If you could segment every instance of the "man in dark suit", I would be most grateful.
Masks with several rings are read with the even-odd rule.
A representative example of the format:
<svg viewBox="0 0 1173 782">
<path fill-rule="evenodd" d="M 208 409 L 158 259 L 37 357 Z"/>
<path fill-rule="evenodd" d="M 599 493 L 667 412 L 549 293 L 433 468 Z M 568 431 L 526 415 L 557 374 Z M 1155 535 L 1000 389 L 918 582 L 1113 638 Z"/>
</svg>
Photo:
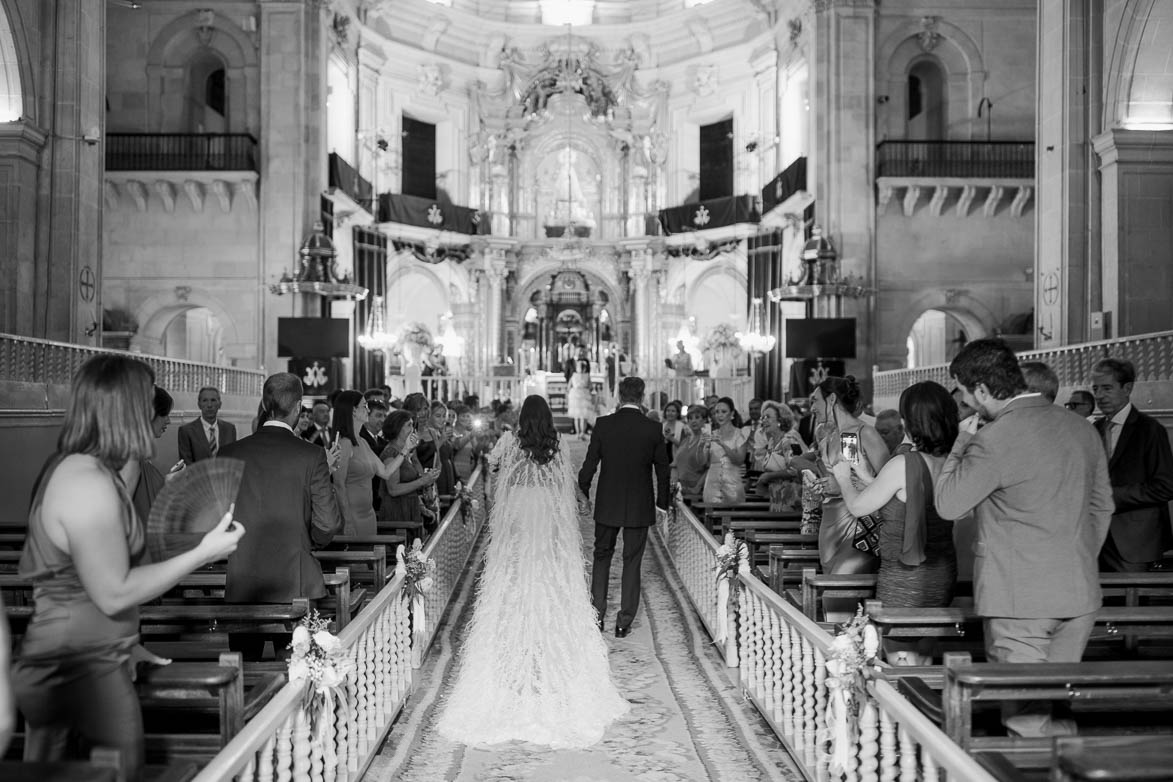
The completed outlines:
<svg viewBox="0 0 1173 782">
<path fill-rule="evenodd" d="M 592 596 L 601 630 L 605 619 L 611 563 L 619 530 L 623 530 L 623 564 L 621 606 L 617 616 L 615 634 L 620 638 L 627 636 L 639 605 L 640 591 L 640 566 L 649 528 L 660 513 L 667 511 L 669 500 L 669 462 L 660 425 L 646 416 L 641 409 L 645 385 L 639 377 L 625 377 L 619 384 L 619 408 L 615 413 L 597 419 L 578 479 L 583 495 L 589 498 L 592 479 L 602 463 L 594 509 L 595 529 L 594 563 L 592 573 Z M 656 482 L 655 496 L 651 485 L 653 468 Z"/>
<path fill-rule="evenodd" d="M 332 439 L 330 430 L 331 406 L 329 402 L 323 400 L 319 400 L 313 403 L 311 414 L 311 425 L 301 435 L 306 441 L 327 449 L 331 447 Z"/>
<path fill-rule="evenodd" d="M 367 400 L 369 411 L 367 423 L 360 428 L 359 434 L 368 444 L 376 456 L 380 456 L 388 444 L 382 433 L 382 428 L 388 414 L 388 406 L 378 398 L 372 398 Z M 376 475 L 372 480 L 372 498 L 373 506 L 376 511 L 380 510 L 381 500 L 379 488 L 380 478 Z"/>
<path fill-rule="evenodd" d="M 1000 663 L 1079 662 L 1094 625 L 1095 613 L 1103 603 L 1096 559 L 1108 530 L 1113 509 L 1106 457 L 1094 430 L 1085 421 L 1028 388 L 1013 351 L 1000 339 L 978 339 L 965 344 L 949 368 L 965 399 L 988 423 L 978 431 L 976 416 L 967 419 L 935 482 L 935 507 L 943 519 L 956 520 L 973 511 L 976 518 L 973 582 L 976 613 L 983 618 L 987 659 Z M 1011 732 L 1025 737 L 1069 733 L 1073 726 L 1051 718 L 1049 709 L 1017 704 L 1003 709 L 1003 722 Z"/>
<path fill-rule="evenodd" d="M 1158 421 L 1136 409 L 1130 401 L 1136 375 L 1133 363 L 1109 357 L 1097 363 L 1092 372 L 1092 392 L 1103 418 L 1095 423 L 1109 459 L 1109 471 L 1115 508 L 1108 537 L 1100 554 L 1101 570 L 1119 572 L 1144 571 L 1173 546 L 1168 504 L 1173 498 L 1173 456 L 1167 431 Z"/>
<path fill-rule="evenodd" d="M 328 543 L 341 530 L 342 522 L 331 479 L 326 450 L 298 438 L 292 431 L 301 410 L 302 384 L 295 374 L 281 373 L 270 376 L 264 383 L 262 395 L 263 422 L 256 433 L 222 449 L 221 457 L 243 460 L 245 468 L 236 503 L 235 515 L 249 521 L 249 543 L 244 541 L 228 559 L 225 600 L 229 603 L 288 603 L 297 598 L 317 599 L 327 595 L 321 568 L 311 551 Z M 244 654 L 246 659 L 259 660 L 268 636 L 256 634 L 232 634 L 229 647 Z M 276 653 L 281 657 L 288 635 L 271 635 Z"/>
<path fill-rule="evenodd" d="M 178 428 L 177 437 L 179 456 L 189 465 L 201 460 L 215 457 L 221 448 L 236 441 L 236 430 L 233 424 L 218 420 L 218 413 L 221 407 L 221 399 L 219 390 L 213 387 L 204 387 L 199 390 L 197 401 L 202 414 L 199 418 Z"/>
</svg>

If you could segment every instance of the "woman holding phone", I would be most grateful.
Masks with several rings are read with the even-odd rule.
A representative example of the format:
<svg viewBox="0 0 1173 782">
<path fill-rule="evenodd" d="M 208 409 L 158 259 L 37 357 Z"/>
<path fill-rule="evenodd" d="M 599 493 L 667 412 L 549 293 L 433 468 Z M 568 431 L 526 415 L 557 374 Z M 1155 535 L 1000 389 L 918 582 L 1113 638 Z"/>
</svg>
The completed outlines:
<svg viewBox="0 0 1173 782">
<path fill-rule="evenodd" d="M 434 485 L 440 473 L 439 467 L 425 468 L 418 458 L 417 447 L 420 441 L 416 433 L 413 414 L 404 410 L 398 410 L 388 415 L 383 428 L 383 436 L 389 443 L 380 457 L 383 462 L 387 462 L 402 454 L 404 458 L 398 469 L 393 472 L 382 484 L 379 519 L 385 520 L 425 522 L 422 494 L 425 489 Z"/>
<path fill-rule="evenodd" d="M 857 519 L 846 506 L 837 481 L 830 471 L 840 461 L 854 463 L 866 460 L 873 474 L 877 474 L 888 459 L 889 451 L 877 431 L 859 419 L 856 413 L 861 404 L 861 389 L 855 378 L 850 375 L 844 378 L 830 376 L 817 386 L 811 398 L 812 409 L 815 416 L 822 489 L 825 497 L 819 534 L 819 552 L 823 572 L 829 574 L 873 573 L 879 568 L 878 556 L 855 547 Z M 851 611 L 854 599 L 826 601 L 837 605 L 841 603 Z"/>
<path fill-rule="evenodd" d="M 742 429 L 733 401 L 727 397 L 721 397 L 712 409 L 713 431 L 707 435 L 709 450 L 710 466 L 705 479 L 703 497 L 705 503 L 743 503 L 746 497 L 745 484 L 742 476 L 743 468 L 748 456 L 748 435 Z"/>
</svg>

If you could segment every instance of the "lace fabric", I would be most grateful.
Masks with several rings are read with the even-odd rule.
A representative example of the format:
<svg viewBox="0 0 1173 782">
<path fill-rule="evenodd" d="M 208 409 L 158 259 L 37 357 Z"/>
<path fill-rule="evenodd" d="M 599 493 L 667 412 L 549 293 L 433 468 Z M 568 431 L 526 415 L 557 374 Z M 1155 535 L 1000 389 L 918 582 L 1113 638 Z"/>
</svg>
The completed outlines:
<svg viewBox="0 0 1173 782">
<path fill-rule="evenodd" d="M 589 598 L 571 465 L 562 450 L 547 464 L 538 464 L 521 450 L 509 432 L 502 437 L 488 459 L 500 467 L 493 486 L 488 545 L 474 609 L 461 652 L 459 672 L 437 727 L 442 736 L 471 746 L 518 740 L 559 748 L 584 748 L 601 740 L 607 725 L 630 709 L 612 682 L 605 644 L 597 628 L 595 612 Z"/>
</svg>

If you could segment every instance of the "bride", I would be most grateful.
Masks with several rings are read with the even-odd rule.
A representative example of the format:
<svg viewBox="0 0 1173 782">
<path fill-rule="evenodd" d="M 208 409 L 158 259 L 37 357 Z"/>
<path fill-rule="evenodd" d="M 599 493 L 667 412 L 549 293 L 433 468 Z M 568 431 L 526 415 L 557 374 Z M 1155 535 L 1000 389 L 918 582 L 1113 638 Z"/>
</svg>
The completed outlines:
<svg viewBox="0 0 1173 782">
<path fill-rule="evenodd" d="M 611 680 L 607 652 L 588 593 L 574 482 L 568 456 L 560 445 L 550 409 L 542 396 L 530 395 L 522 404 L 516 438 L 506 431 L 488 458 L 498 469 L 489 524 L 490 537 L 476 603 L 464 645 L 459 673 L 438 724 L 440 734 L 451 740 L 471 745 L 488 745 L 517 739 L 556 748 L 582 748 L 600 741 L 607 725 L 630 709 Z"/>
</svg>

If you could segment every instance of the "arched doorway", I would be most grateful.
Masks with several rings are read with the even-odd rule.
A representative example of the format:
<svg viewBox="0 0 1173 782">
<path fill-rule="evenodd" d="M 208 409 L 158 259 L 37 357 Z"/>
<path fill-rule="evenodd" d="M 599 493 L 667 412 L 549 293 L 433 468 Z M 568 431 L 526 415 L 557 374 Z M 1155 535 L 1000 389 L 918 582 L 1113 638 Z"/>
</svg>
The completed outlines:
<svg viewBox="0 0 1173 782">
<path fill-rule="evenodd" d="M 173 358 L 208 364 L 226 364 L 224 349 L 224 328 L 215 314 L 207 307 L 191 307 L 178 312 L 164 327 L 162 333 L 162 355 Z"/>
<path fill-rule="evenodd" d="M 973 326 L 967 326 L 963 319 L 948 311 L 939 309 L 929 309 L 922 313 L 913 324 L 907 337 L 907 368 L 947 364 L 969 340 L 980 336 L 973 333 Z"/>
<path fill-rule="evenodd" d="M 926 57 L 913 63 L 909 69 L 907 78 L 906 119 L 906 138 L 910 140 L 945 140 L 947 124 L 946 109 L 946 81 L 944 71 L 940 64 L 935 58 Z"/>
<path fill-rule="evenodd" d="M 228 131 L 228 110 L 226 75 L 224 62 L 209 50 L 204 50 L 194 56 L 189 64 L 186 114 L 188 131 L 196 133 L 222 134 Z"/>
</svg>

